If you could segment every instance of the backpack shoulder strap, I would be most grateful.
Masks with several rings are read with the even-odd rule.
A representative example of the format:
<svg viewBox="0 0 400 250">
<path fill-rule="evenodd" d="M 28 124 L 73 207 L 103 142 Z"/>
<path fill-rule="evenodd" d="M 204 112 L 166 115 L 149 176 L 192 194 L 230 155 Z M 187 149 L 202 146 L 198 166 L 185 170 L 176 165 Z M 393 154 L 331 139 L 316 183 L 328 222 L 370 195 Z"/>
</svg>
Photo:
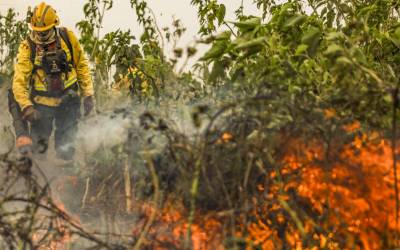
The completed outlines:
<svg viewBox="0 0 400 250">
<path fill-rule="evenodd" d="M 35 42 L 33 42 L 31 38 L 28 35 L 27 39 L 28 45 L 29 43 L 30 53 L 30 60 L 33 66 L 32 71 L 32 75 L 35 74 L 39 66 L 35 65 L 36 53 L 37 46 Z M 32 78 L 33 80 L 32 76 L 30 79 L 32 85 Z"/>
<path fill-rule="evenodd" d="M 61 37 L 63 39 L 67 46 L 70 52 L 71 56 L 71 62 L 73 66 L 75 66 L 74 57 L 74 53 L 73 49 L 68 33 L 67 29 L 65 27 L 61 27 L 58 29 Z"/>
<path fill-rule="evenodd" d="M 36 55 L 36 45 L 28 35 L 27 39 L 30 49 L 30 60 L 34 66 Z"/>
</svg>

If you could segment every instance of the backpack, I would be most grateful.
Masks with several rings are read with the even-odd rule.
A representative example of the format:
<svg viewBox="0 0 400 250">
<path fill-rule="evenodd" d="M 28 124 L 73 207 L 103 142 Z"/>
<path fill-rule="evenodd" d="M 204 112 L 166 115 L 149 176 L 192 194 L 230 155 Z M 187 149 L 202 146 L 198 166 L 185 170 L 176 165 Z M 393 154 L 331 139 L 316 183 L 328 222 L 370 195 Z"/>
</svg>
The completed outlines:
<svg viewBox="0 0 400 250">
<path fill-rule="evenodd" d="M 71 62 L 70 62 L 75 68 L 73 48 L 71 42 L 69 38 L 67 29 L 64 27 L 59 27 L 61 28 L 57 28 L 58 33 L 66 44 L 70 53 L 71 57 Z M 27 39 L 31 50 L 30 59 L 33 65 L 34 65 L 34 64 L 36 56 L 36 45 L 28 36 L 28 39 Z M 35 66 L 34 66 L 34 70 L 35 70 Z"/>
</svg>

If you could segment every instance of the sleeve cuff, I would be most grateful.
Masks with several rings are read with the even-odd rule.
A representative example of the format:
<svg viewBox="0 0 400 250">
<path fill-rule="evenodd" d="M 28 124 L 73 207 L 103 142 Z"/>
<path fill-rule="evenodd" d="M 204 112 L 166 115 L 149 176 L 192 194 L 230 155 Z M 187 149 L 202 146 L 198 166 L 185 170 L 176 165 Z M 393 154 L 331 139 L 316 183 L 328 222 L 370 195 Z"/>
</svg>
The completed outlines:
<svg viewBox="0 0 400 250">
<path fill-rule="evenodd" d="M 23 111 L 27 108 L 34 105 L 32 104 L 34 103 L 29 102 L 28 103 L 21 105 L 20 104 L 21 110 L 22 111 Z"/>
</svg>

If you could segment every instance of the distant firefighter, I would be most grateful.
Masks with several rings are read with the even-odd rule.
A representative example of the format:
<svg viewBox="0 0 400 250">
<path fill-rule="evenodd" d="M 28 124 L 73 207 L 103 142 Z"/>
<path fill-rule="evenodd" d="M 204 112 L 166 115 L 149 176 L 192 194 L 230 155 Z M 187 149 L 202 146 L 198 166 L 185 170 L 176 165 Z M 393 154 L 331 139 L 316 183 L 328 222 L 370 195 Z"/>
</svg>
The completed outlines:
<svg viewBox="0 0 400 250">
<path fill-rule="evenodd" d="M 84 112 L 85 116 L 89 115 L 94 107 L 94 90 L 87 59 L 74 33 L 66 28 L 58 27 L 59 19 L 54 9 L 44 2 L 34 8 L 30 21 L 31 31 L 29 37 L 20 44 L 12 87 L 12 91 L 9 95 L 10 110 L 12 114 L 17 137 L 17 147 L 21 149 L 32 144 L 33 154 L 45 153 L 51 133 L 55 128 L 55 144 L 56 154 L 58 158 L 66 160 L 72 159 L 75 152 L 74 141 L 77 131 L 78 118 L 80 117 L 80 104 L 83 99 Z M 29 134 L 28 123 L 30 130 Z"/>
<path fill-rule="evenodd" d="M 138 94 L 142 96 L 146 96 L 149 95 L 149 90 L 150 86 L 144 74 L 139 70 L 135 67 L 129 67 L 126 75 L 119 74 L 117 78 L 116 77 L 116 82 L 112 85 L 112 89 L 115 91 L 129 91 L 132 95 L 134 94 Z"/>
</svg>

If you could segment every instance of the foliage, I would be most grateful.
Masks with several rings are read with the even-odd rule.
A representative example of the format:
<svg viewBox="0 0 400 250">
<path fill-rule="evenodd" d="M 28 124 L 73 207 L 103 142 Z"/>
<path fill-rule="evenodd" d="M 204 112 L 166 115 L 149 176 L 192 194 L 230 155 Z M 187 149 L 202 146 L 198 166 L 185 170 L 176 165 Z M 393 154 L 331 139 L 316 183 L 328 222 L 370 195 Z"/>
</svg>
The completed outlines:
<svg viewBox="0 0 400 250">
<path fill-rule="evenodd" d="M 216 0 L 192 0 L 190 3 L 198 8 L 198 15 L 200 26 L 199 34 L 204 35 L 208 35 L 216 31 L 217 27 L 222 25 L 225 21 L 226 7 L 222 4 L 218 4 Z"/>
<path fill-rule="evenodd" d="M 131 0 L 130 3 L 131 3 L 131 7 L 134 8 L 137 16 L 137 20 L 139 24 L 143 25 L 144 31 L 144 32 L 141 37 L 141 42 L 148 42 L 146 41 L 158 42 L 157 38 L 158 36 L 157 32 L 156 31 L 155 21 L 151 15 L 149 13 L 148 5 L 146 1 L 140 0 L 142 1 L 136 0 Z"/>
<path fill-rule="evenodd" d="M 397 58 L 396 31 L 398 26 L 396 5 L 391 5 L 389 1 L 374 1 L 371 5 L 334 1 L 311 1 L 307 4 L 297 1 L 290 1 L 278 4 L 267 1 L 258 2 L 265 10 L 263 17 L 244 17 L 233 23 L 235 32 L 227 31 L 208 39 L 214 40 L 211 47 L 202 58 L 208 70 L 208 65 L 212 65 L 210 74 L 206 78 L 207 82 L 217 86 L 230 84 L 238 96 L 245 97 L 269 95 L 268 105 L 260 105 L 264 114 L 271 117 L 272 123 L 260 122 L 269 128 L 281 131 L 289 138 L 296 138 L 298 134 L 303 140 L 318 139 L 324 146 L 323 160 L 329 164 L 337 164 L 335 160 L 328 157 L 341 143 L 346 144 L 340 137 L 340 128 L 346 124 L 359 121 L 363 130 L 376 130 L 393 137 L 392 141 L 393 153 L 396 146 L 396 121 L 399 117 L 396 103 L 399 79 Z M 304 212 L 292 212 L 300 207 L 299 203 L 291 203 L 296 199 L 285 192 L 291 202 L 288 206 L 277 199 L 277 206 L 287 211 L 286 217 L 292 217 L 292 222 L 304 246 L 311 247 L 314 243 L 308 241 L 306 235 L 299 223 L 306 221 L 297 217 Z M 384 241 L 367 242 L 368 236 L 363 235 L 359 240 L 363 241 L 363 247 L 382 248 L 392 247 L 395 241 L 390 241 L 389 245 L 382 245 Z M 319 120 L 324 110 L 330 110 L 335 118 L 335 122 L 330 123 Z M 278 233 L 290 229 L 276 229 L 265 233 L 282 239 L 286 237 Z M 332 174 L 331 169 L 321 166 L 321 170 L 328 176 Z M 324 205 L 328 207 L 325 212 L 329 214 L 330 204 L 328 200 Z M 267 152 L 283 152 L 279 150 L 268 149 L 264 143 Z M 353 247 L 339 244 L 337 248 Z M 264 132 L 264 136 L 271 138 L 271 134 Z M 283 248 L 290 246 L 284 240 Z M 393 171 L 396 177 L 396 162 Z M 271 17 L 263 22 L 267 14 Z M 265 250 L 272 245 L 264 245 Z M 273 156 L 275 162 L 280 160 Z M 397 204 L 399 198 L 394 198 Z"/>
<path fill-rule="evenodd" d="M 13 65 L 15 61 L 16 56 L 18 52 L 19 43 L 25 38 L 28 31 L 27 23 L 23 20 L 17 20 L 17 13 L 13 9 L 9 9 L 5 15 L 0 15 L 0 74 L 0 78 L 3 78 L 8 81 L 11 77 L 13 73 Z"/>
</svg>

